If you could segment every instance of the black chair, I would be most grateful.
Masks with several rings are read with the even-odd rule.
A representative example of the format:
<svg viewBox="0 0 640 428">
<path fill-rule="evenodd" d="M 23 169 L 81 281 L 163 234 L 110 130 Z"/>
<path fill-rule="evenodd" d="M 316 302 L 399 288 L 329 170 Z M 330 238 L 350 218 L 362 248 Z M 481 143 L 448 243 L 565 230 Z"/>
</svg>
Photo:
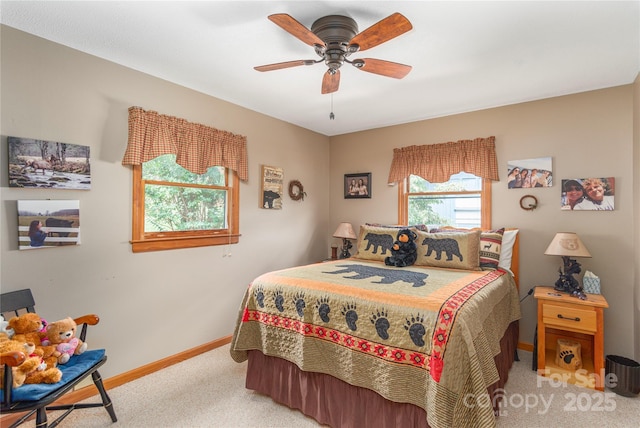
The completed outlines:
<svg viewBox="0 0 640 428">
<path fill-rule="evenodd" d="M 77 409 L 99 407 L 104 407 L 114 423 L 117 418 L 110 399 L 106 392 L 98 369 L 106 362 L 107 357 L 104 349 L 90 349 L 79 355 L 74 355 L 65 365 L 57 365 L 62 372 L 62 380 L 54 384 L 26 384 L 14 389 L 12 387 L 12 367 L 21 364 L 25 358 L 24 354 L 17 352 L 1 354 L 0 359 L 4 367 L 4 380 L 1 401 L 0 413 L 5 414 L 9 413 L 28 412 L 10 426 L 12 428 L 20 425 L 36 413 L 36 428 L 56 427 L 71 411 Z M 6 320 L 26 312 L 34 313 L 35 302 L 30 289 L 26 289 L 0 294 L 0 311 Z M 102 403 L 82 403 L 59 405 L 50 405 L 71 390 L 90 375 L 102 399 Z M 75 320 L 78 326 L 82 326 L 79 338 L 84 342 L 88 325 L 96 325 L 100 319 L 95 315 L 86 315 Z M 48 423 L 46 411 L 67 410 L 52 422 Z"/>
</svg>

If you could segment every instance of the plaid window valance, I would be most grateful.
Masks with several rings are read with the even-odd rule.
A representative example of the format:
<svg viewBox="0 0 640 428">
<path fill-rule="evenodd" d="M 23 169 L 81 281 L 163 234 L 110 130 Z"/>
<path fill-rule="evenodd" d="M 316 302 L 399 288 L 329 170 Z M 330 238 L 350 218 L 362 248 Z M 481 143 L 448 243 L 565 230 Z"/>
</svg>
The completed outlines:
<svg viewBox="0 0 640 428">
<path fill-rule="evenodd" d="M 222 166 L 236 171 L 240 180 L 247 181 L 248 177 L 248 166 L 246 137 L 170 116 L 162 115 L 154 111 L 146 111 L 139 107 L 129 107 L 129 126 L 128 145 L 122 161 L 122 165 L 139 165 L 161 155 L 168 154 L 175 154 L 177 164 L 196 174 L 203 174 L 211 166 Z"/>
<path fill-rule="evenodd" d="M 499 180 L 497 161 L 495 150 L 495 136 L 485 138 L 477 138 L 473 140 L 463 140 L 438 144 L 417 146 L 410 146 L 394 149 L 394 153 L 388 181 L 389 184 L 399 182 L 412 175 L 417 175 L 432 183 L 440 183 L 448 181 L 452 175 L 463 171 L 477 176 L 495 181 Z"/>
</svg>

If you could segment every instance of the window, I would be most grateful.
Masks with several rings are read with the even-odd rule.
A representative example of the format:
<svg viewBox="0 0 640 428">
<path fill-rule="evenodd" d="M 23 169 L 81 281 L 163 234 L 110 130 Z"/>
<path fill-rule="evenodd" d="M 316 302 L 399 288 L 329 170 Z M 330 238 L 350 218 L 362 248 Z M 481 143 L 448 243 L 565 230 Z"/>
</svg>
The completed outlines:
<svg viewBox="0 0 640 428">
<path fill-rule="evenodd" d="M 140 252 L 237 243 L 239 238 L 239 181 L 237 173 L 225 167 L 211 167 L 203 174 L 194 174 L 175 163 L 175 155 L 170 154 L 157 157 L 140 165 L 133 165 L 133 235 L 132 244 L 133 252 Z"/>
<path fill-rule="evenodd" d="M 491 229 L 491 181 L 471 174 L 461 172 L 450 177 L 449 181 L 442 183 L 431 183 L 416 175 L 411 175 L 399 185 L 399 224 L 427 224 L 429 229 L 442 226 L 451 226 L 463 228 L 469 228 L 480 227 L 484 229 Z"/>
</svg>

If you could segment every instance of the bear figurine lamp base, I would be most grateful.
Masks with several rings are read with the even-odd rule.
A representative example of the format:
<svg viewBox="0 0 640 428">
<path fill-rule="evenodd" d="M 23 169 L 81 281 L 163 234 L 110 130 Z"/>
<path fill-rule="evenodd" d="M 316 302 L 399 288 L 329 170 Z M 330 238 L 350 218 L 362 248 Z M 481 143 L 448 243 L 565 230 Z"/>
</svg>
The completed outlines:
<svg viewBox="0 0 640 428">
<path fill-rule="evenodd" d="M 352 226 L 350 223 L 342 222 L 338 227 L 334 233 L 332 237 L 341 238 L 342 240 L 342 245 L 341 249 L 340 258 L 341 259 L 349 258 L 351 255 L 348 250 L 353 247 L 349 239 L 357 239 Z"/>
<path fill-rule="evenodd" d="M 575 260 L 570 257 L 591 257 L 591 255 L 579 238 L 577 234 L 562 232 L 556 234 L 552 241 L 549 245 L 544 254 L 551 255 L 562 256 L 563 260 L 563 269 L 560 269 L 560 276 L 555 285 L 555 290 L 566 292 L 572 296 L 585 300 L 586 296 L 582 287 L 579 283 L 572 275 L 579 274 L 581 270 L 580 264 Z"/>
</svg>

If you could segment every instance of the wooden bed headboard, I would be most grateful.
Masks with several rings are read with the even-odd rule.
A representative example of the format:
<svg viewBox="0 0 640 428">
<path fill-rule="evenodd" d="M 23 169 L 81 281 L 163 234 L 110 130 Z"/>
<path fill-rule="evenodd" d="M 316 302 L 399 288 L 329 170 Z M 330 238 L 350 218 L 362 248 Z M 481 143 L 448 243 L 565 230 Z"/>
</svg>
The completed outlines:
<svg viewBox="0 0 640 428">
<path fill-rule="evenodd" d="M 513 247 L 511 270 L 513 272 L 516 285 L 517 289 L 520 290 L 519 277 L 519 238 L 520 234 L 518 233 L 516 236 Z"/>
</svg>

